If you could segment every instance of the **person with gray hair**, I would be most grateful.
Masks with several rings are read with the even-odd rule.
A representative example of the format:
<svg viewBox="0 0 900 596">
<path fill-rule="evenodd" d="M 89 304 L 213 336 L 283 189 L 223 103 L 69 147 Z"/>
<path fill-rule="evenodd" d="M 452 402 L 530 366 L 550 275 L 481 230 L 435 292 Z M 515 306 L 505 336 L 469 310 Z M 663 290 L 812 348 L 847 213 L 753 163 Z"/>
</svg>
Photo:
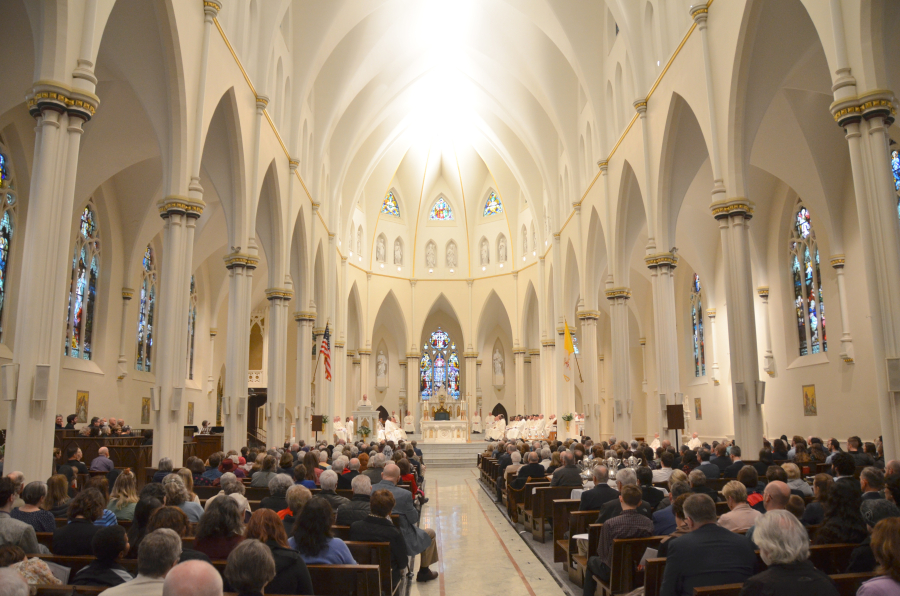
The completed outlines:
<svg viewBox="0 0 900 596">
<path fill-rule="evenodd" d="M 283 520 L 286 535 L 290 536 L 293 532 L 294 519 L 299 513 L 305 505 L 312 497 L 311 491 L 307 488 L 301 485 L 292 485 L 287 491 L 285 496 L 289 514 L 284 515 Z"/>
<path fill-rule="evenodd" d="M 569 486 L 581 488 L 583 485 L 579 470 L 574 463 L 574 455 L 568 451 L 563 451 L 560 455 L 561 466 L 553 472 L 550 485 L 553 486 Z"/>
<path fill-rule="evenodd" d="M 166 492 L 166 505 L 176 507 L 182 510 L 187 516 L 190 523 L 198 523 L 204 511 L 200 504 L 192 501 L 181 477 L 177 474 L 168 474 L 163 480 L 163 486 Z"/>
<path fill-rule="evenodd" d="M 0 596 L 30 596 L 31 593 L 30 588 L 22 576 L 16 571 L 10 567 L 0 568 Z"/>
<path fill-rule="evenodd" d="M 606 502 L 601 508 L 596 523 L 603 523 L 607 520 L 622 514 L 623 510 L 620 498 L 616 498 Z M 616 478 L 616 483 L 619 494 L 624 486 L 638 486 L 636 473 L 630 467 L 617 471 Z M 640 504 L 636 507 L 637 512 L 649 519 L 653 520 L 652 508 L 646 501 L 642 500 Z"/>
<path fill-rule="evenodd" d="M 115 596 L 161 596 L 164 588 L 164 579 L 169 572 L 179 561 L 182 550 L 182 539 L 174 530 L 163 528 L 149 533 L 143 538 L 138 548 L 138 574 L 133 580 L 105 590 L 104 594 Z"/>
<path fill-rule="evenodd" d="M 276 512 L 278 512 L 288 508 L 286 497 L 287 490 L 294 485 L 293 479 L 285 474 L 277 474 L 269 481 L 268 486 L 270 495 L 262 499 L 260 503 L 260 508 L 270 509 Z"/>
<path fill-rule="evenodd" d="M 223 584 L 221 575 L 213 566 L 203 560 L 189 560 L 175 566 L 166 576 L 163 585 L 162 596 L 223 596 Z"/>
<path fill-rule="evenodd" d="M 232 550 L 228 557 L 224 575 L 230 586 L 239 594 L 262 594 L 265 587 L 275 578 L 276 572 L 275 562 L 270 548 L 258 540 L 254 539 L 248 539 L 243 541 Z"/>
<path fill-rule="evenodd" d="M 592 489 L 584 491 L 581 495 L 579 507 L 579 511 L 583 511 L 600 510 L 607 503 L 618 499 L 619 495 L 619 491 L 609 486 L 609 471 L 607 465 L 595 465 L 592 469 L 592 474 L 594 485 Z"/>
<path fill-rule="evenodd" d="M 379 453 L 375 453 L 375 455 L 370 457 L 367 469 L 362 474 L 368 477 L 373 485 L 381 481 L 382 471 L 386 462 L 384 454 Z"/>
<path fill-rule="evenodd" d="M 839 593 L 834 583 L 827 574 L 815 568 L 809 560 L 809 537 L 807 531 L 794 515 L 784 510 L 767 511 L 757 522 L 754 537 L 754 541 L 759 548 L 762 560 L 768 566 L 766 570 L 747 579 L 741 594 L 815 594 L 819 596 L 838 596 Z"/>
<path fill-rule="evenodd" d="M 220 478 L 220 485 L 222 489 L 219 493 L 208 499 L 205 505 L 205 510 L 209 510 L 210 505 L 218 498 L 225 496 L 229 497 L 236 501 L 242 510 L 250 513 L 251 511 L 249 500 L 244 496 L 246 490 L 241 480 L 231 473 L 225 473 Z"/>
<path fill-rule="evenodd" d="M 361 466 L 359 459 L 355 457 L 348 460 L 345 455 L 345 468 L 344 472 L 339 474 L 338 480 L 337 489 L 342 490 L 348 490 L 352 489 L 352 480 L 360 474 L 359 469 Z"/>
<path fill-rule="evenodd" d="M 165 476 L 173 472 L 173 463 L 171 459 L 167 457 L 162 457 L 158 463 L 158 470 L 154 474 L 151 481 L 161 483 Z"/>
<path fill-rule="evenodd" d="M 690 532 L 668 542 L 667 561 L 659 596 L 693 596 L 694 588 L 732 583 L 741 583 L 755 573 L 756 558 L 753 543 L 742 536 L 716 525 L 716 505 L 708 495 L 692 494 L 684 501 L 685 524 Z"/>
<path fill-rule="evenodd" d="M 349 526 L 353 523 L 365 519 L 370 513 L 370 498 L 372 490 L 372 484 L 368 477 L 361 475 L 357 475 L 351 482 L 353 493 L 352 497 L 348 502 L 340 506 L 337 510 L 335 525 L 345 526 Z"/>
<path fill-rule="evenodd" d="M 549 447 L 545 446 L 540 449 L 541 464 L 546 471 L 552 463 L 552 453 Z"/>
<path fill-rule="evenodd" d="M 333 470 L 326 470 L 321 474 L 319 479 L 321 490 L 317 496 L 329 502 L 335 512 L 341 506 L 349 502 L 347 498 L 337 495 L 335 490 L 337 486 L 338 478 L 338 474 Z"/>
</svg>

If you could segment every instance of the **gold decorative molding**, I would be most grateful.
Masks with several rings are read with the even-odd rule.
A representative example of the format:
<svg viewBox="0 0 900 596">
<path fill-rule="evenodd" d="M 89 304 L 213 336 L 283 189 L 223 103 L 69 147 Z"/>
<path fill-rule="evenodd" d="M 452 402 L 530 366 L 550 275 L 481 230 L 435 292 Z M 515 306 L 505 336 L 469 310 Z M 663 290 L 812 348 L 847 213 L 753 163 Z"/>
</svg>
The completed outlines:
<svg viewBox="0 0 900 596">
<path fill-rule="evenodd" d="M 121 291 L 122 298 L 125 300 L 130 300 L 132 299 L 135 292 L 135 290 L 131 288 L 127 288 L 123 287 Z"/>
<path fill-rule="evenodd" d="M 513 355 L 526 354 L 527 350 L 523 348 L 514 348 L 512 351 Z"/>
<path fill-rule="evenodd" d="M 576 318 L 582 320 L 594 320 L 598 319 L 600 315 L 600 311 L 585 310 L 576 312 Z"/>
<path fill-rule="evenodd" d="M 294 313 L 294 321 L 315 321 L 317 315 L 313 312 L 305 311 L 298 311 Z"/>
<path fill-rule="evenodd" d="M 707 317 L 711 318 L 715 318 L 716 314 L 716 309 L 714 308 L 709 308 L 711 309 L 707 309 L 706 313 Z"/>
<path fill-rule="evenodd" d="M 412 358 L 417 358 L 415 359 L 421 358 L 421 354 L 418 352 L 408 352 L 407 351 L 406 356 L 407 359 Z"/>
<path fill-rule="evenodd" d="M 30 113 L 33 117 L 37 117 L 46 108 L 60 113 L 65 112 L 71 115 L 79 117 L 86 121 L 90 120 L 94 115 L 99 104 L 99 98 L 94 94 L 81 89 L 75 89 L 60 82 L 49 80 L 40 80 L 35 83 L 30 94 L 26 98 L 26 103 Z"/>
<path fill-rule="evenodd" d="M 605 174 L 608 170 L 608 160 L 600 160 L 596 163 L 601 172 Z"/>
<path fill-rule="evenodd" d="M 202 214 L 205 204 L 202 200 L 196 200 L 185 196 L 175 195 L 169 195 L 157 203 L 160 216 L 164 219 L 174 214 L 181 214 L 198 219 Z"/>
<path fill-rule="evenodd" d="M 267 300 L 282 299 L 287 301 L 291 300 L 294 295 L 293 289 L 286 288 L 269 288 L 265 290 Z"/>
<path fill-rule="evenodd" d="M 551 339 L 547 340 L 542 340 L 540 344 L 544 347 L 555 347 L 555 340 Z"/>
<path fill-rule="evenodd" d="M 673 268 L 677 267 L 678 257 L 674 254 L 670 252 L 666 252 L 662 253 L 657 253 L 649 255 L 644 258 L 645 263 L 651 270 L 661 266 L 669 266 Z"/>
<path fill-rule="evenodd" d="M 475 358 L 477 359 L 479 354 L 476 350 L 471 352 L 464 352 L 463 354 L 463 358 L 466 359 L 471 358 Z"/>
<path fill-rule="evenodd" d="M 646 338 L 642 338 L 644 337 L 640 338 L 639 339 L 639 345 L 644 346 L 646 345 Z"/>
<path fill-rule="evenodd" d="M 769 294 L 769 287 L 767 286 L 762 286 L 757 288 L 757 292 L 759 296 L 764 298 L 768 298 Z"/>
<path fill-rule="evenodd" d="M 863 118 L 867 119 L 880 116 L 885 118 L 890 125 L 896 115 L 896 107 L 894 103 L 894 95 L 890 90 L 876 89 L 859 96 L 848 96 L 836 101 L 831 104 L 830 109 L 837 124 L 842 127 L 857 122 Z"/>
<path fill-rule="evenodd" d="M 334 347 L 337 348 L 344 348 L 345 346 L 345 342 L 343 341 L 338 340 L 334 342 Z"/>
<path fill-rule="evenodd" d="M 843 361 L 848 364 L 852 364 L 854 363 L 854 359 L 851 357 L 847 357 L 843 358 Z"/>
<path fill-rule="evenodd" d="M 745 198 L 741 197 L 737 197 L 714 202 L 710 206 L 711 211 L 714 218 L 719 219 L 737 213 L 742 213 L 748 218 L 753 216 L 754 210 L 754 204 Z"/>
<path fill-rule="evenodd" d="M 324 334 L 325 330 L 324 326 L 319 328 L 315 328 L 313 329 L 313 333 L 315 336 L 319 336 Z"/>
<path fill-rule="evenodd" d="M 539 349 L 529 349 L 528 352 L 529 356 L 537 356 L 539 357 L 541 352 Z"/>
<path fill-rule="evenodd" d="M 619 298 L 628 299 L 631 297 L 631 293 L 630 288 L 624 287 L 616 287 L 605 291 L 605 295 L 607 299 L 612 300 Z"/>
<path fill-rule="evenodd" d="M 371 350 L 363 349 L 358 349 L 358 354 L 360 357 L 365 356 L 370 356 L 372 352 Z"/>
<path fill-rule="evenodd" d="M 258 265 L 259 259 L 252 255 L 244 253 L 236 252 L 226 255 L 223 259 L 227 269 L 232 269 L 236 267 L 241 268 L 255 269 Z"/>
<path fill-rule="evenodd" d="M 217 336 L 218 332 L 217 328 L 210 328 L 209 330 L 209 334 L 212 338 L 213 337 Z"/>
<path fill-rule="evenodd" d="M 831 266 L 836 269 L 843 268 L 845 264 L 845 254 L 839 254 L 831 256 L 830 262 Z"/>
<path fill-rule="evenodd" d="M 482 360 L 476 360 L 476 366 L 481 366 L 482 364 Z"/>
</svg>

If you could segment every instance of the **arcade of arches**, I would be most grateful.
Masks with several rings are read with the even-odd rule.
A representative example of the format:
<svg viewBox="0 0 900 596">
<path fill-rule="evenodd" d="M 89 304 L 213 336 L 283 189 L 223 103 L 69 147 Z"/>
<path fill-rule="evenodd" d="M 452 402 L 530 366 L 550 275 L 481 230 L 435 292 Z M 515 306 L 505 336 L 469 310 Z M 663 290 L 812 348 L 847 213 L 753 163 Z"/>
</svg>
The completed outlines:
<svg viewBox="0 0 900 596">
<path fill-rule="evenodd" d="M 682 403 L 701 439 L 732 437 L 752 454 L 767 435 L 883 436 L 886 456 L 900 456 L 900 164 L 895 94 L 899 86 L 900 3 L 883 0 L 733 0 L 695 4 L 685 0 L 379 2 L 291 0 L 63 0 L 56 2 L 0 2 L 0 172 L 0 363 L 2 368 L 7 468 L 47 477 L 55 413 L 123 418 L 135 428 L 154 428 L 153 456 L 181 462 L 182 425 L 220 421 L 229 445 L 245 444 L 248 425 L 277 444 L 287 437 L 309 438 L 309 414 L 347 417 L 363 395 L 398 417 L 441 384 L 484 416 L 499 406 L 510 414 L 582 415 L 592 438 L 648 436 L 664 430 L 664 405 Z M 566 367 L 565 326 L 574 334 L 578 362 Z M 326 329 L 331 352 L 328 370 L 318 358 Z"/>
</svg>

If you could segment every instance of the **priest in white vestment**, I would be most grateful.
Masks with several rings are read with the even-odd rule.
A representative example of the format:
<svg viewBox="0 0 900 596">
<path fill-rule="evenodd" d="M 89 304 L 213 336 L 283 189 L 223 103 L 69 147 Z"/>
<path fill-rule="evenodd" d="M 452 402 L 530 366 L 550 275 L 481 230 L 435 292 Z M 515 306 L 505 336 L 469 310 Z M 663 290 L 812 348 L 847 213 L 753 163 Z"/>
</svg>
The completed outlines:
<svg viewBox="0 0 900 596">
<path fill-rule="evenodd" d="M 501 416 L 497 416 L 495 422 L 494 426 L 491 431 L 489 437 L 492 440 L 500 440 L 504 438 L 506 430 L 506 423 L 505 419 Z"/>
<path fill-rule="evenodd" d="M 506 436 L 508 440 L 516 440 L 520 438 L 521 432 L 520 420 L 517 416 L 511 422 L 506 432 Z"/>
<path fill-rule="evenodd" d="M 691 440 L 687 442 L 688 447 L 692 450 L 699 449 L 702 445 L 702 443 L 698 437 L 698 433 L 693 431 Z"/>
<path fill-rule="evenodd" d="M 387 440 L 386 437 L 385 427 L 380 418 L 379 418 L 376 424 L 376 440 L 383 441 Z"/>
<path fill-rule="evenodd" d="M 404 431 L 407 433 L 415 433 L 414 418 L 409 410 L 407 410 L 406 415 L 404 419 Z"/>
<path fill-rule="evenodd" d="M 385 435 L 387 440 L 391 440 L 396 443 L 407 438 L 406 434 L 403 430 L 397 423 L 395 416 L 394 418 L 388 419 L 385 423 Z"/>
<path fill-rule="evenodd" d="M 482 422 L 480 412 L 476 411 L 475 415 L 472 418 L 472 432 L 481 434 L 482 430 Z"/>
<path fill-rule="evenodd" d="M 335 439 L 336 441 L 341 440 L 348 441 L 348 433 L 346 428 L 340 417 L 336 416 L 333 424 Z"/>
<path fill-rule="evenodd" d="M 355 428 L 355 424 L 354 420 L 352 416 L 348 417 L 345 425 L 347 430 L 347 432 L 349 439 L 347 440 L 351 441 L 355 440 L 355 433 L 354 435 Z"/>
<path fill-rule="evenodd" d="M 539 415 L 534 428 L 534 437 L 537 439 L 542 439 L 546 438 L 545 428 L 546 422 L 543 417 L 543 415 Z"/>
<path fill-rule="evenodd" d="M 654 453 L 661 445 L 659 437 L 659 433 L 658 432 L 654 434 L 654 439 L 649 445 L 650 448 L 654 450 Z"/>
</svg>

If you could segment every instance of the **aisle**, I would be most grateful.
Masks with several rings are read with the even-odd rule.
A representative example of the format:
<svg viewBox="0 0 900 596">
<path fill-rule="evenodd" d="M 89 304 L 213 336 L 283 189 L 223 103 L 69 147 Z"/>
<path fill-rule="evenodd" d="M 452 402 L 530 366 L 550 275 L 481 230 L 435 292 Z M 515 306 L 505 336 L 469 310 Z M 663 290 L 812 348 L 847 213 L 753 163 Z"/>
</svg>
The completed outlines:
<svg viewBox="0 0 900 596">
<path fill-rule="evenodd" d="M 540 561 L 531 551 L 480 487 L 473 468 L 429 470 L 427 484 L 429 503 L 425 505 L 420 526 L 436 529 L 441 561 L 436 569 L 440 574 L 439 579 L 426 583 L 413 582 L 402 587 L 402 593 L 414 596 L 442 596 L 446 595 L 485 596 L 499 594 L 511 594 L 537 596 L 567 596 Z"/>
</svg>

